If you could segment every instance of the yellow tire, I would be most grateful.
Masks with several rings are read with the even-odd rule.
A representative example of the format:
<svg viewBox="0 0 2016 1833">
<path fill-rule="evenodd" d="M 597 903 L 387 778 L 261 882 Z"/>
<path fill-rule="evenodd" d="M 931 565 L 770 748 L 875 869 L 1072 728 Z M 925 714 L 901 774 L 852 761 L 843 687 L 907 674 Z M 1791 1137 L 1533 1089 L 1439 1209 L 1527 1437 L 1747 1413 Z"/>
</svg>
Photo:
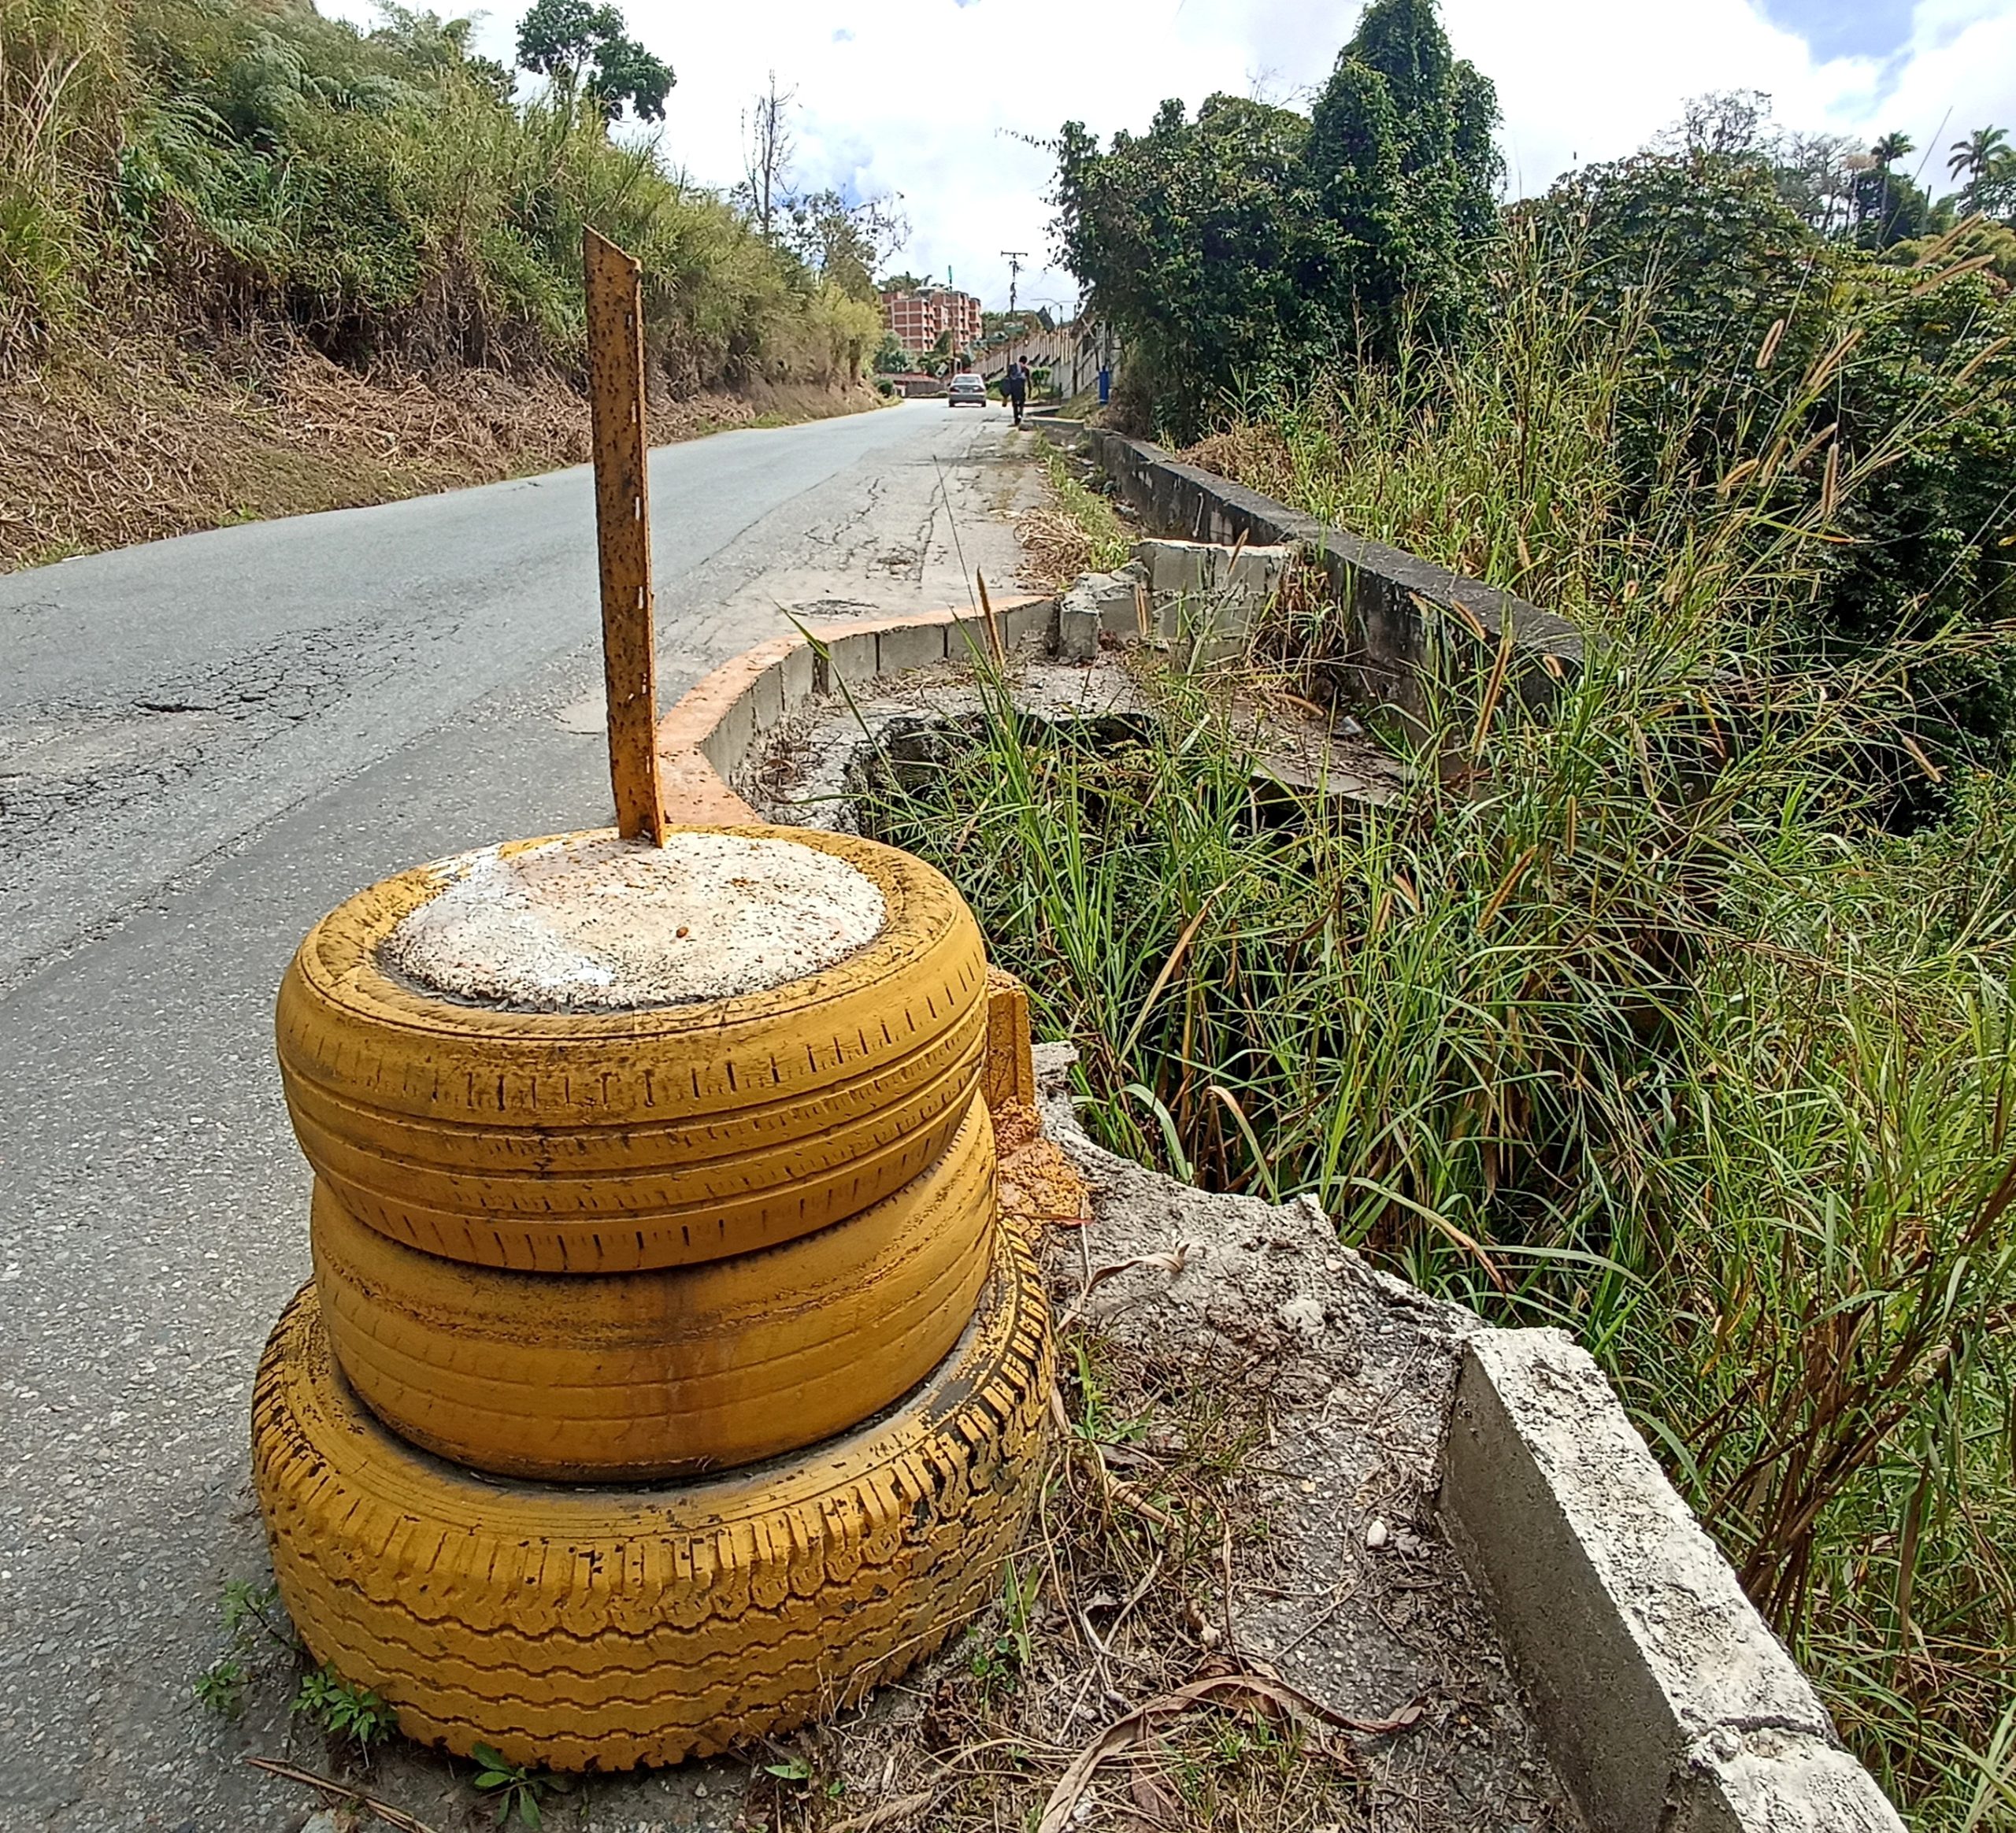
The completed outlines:
<svg viewBox="0 0 2016 1833">
<path fill-rule="evenodd" d="M 339 1365 L 360 1398 L 402 1437 L 443 1457 L 492 1474 L 558 1481 L 641 1481 L 747 1465 L 840 1433 L 902 1397 L 943 1359 L 969 1320 L 988 1272 L 995 1202 L 995 1152 L 989 1109 L 976 1099 L 944 1157 L 917 1179 L 857 1216 L 772 1249 L 688 1267 L 562 1278 L 449 1262 L 392 1241 L 353 1217 L 325 1184 L 317 1184 L 310 1226 L 320 1310 Z"/>
<path fill-rule="evenodd" d="M 440 890 L 439 872 L 420 868 L 353 897 L 309 932 L 283 980 L 277 1014 L 280 1062 L 290 1110 L 304 1153 L 352 1213 L 393 1239 L 448 1259 L 537 1272 L 606 1272 L 684 1265 L 755 1250 L 821 1230 L 884 1198 L 921 1173 L 943 1153 L 978 1087 L 988 1026 L 984 945 L 969 910 L 943 876 L 902 853 L 854 836 L 751 826 L 724 831 L 801 844 L 838 855 L 875 883 L 888 909 L 885 926 L 865 946 L 832 967 L 769 990 L 699 1003 L 611 1013 L 521 1012 L 465 1004 L 416 989 L 385 970 L 379 955 L 394 926 Z"/>
<path fill-rule="evenodd" d="M 387 1699 L 406 1735 L 466 1755 L 484 1742 L 513 1762 L 607 1770 L 677 1761 L 788 1728 L 858 1698 L 928 1653 L 996 1593 L 1040 1481 L 1051 1372 L 1050 1318 L 1039 1272 L 1020 1235 L 997 1229 L 992 1273 L 976 1315 L 951 1353 L 897 1409 L 813 1450 L 731 1475 L 667 1487 L 575 1490 L 484 1481 L 410 1446 L 380 1426 L 346 1387 L 331 1356 L 312 1287 L 284 1312 L 262 1359 L 252 1409 L 254 1475 L 282 1598 L 313 1657 Z"/>
</svg>

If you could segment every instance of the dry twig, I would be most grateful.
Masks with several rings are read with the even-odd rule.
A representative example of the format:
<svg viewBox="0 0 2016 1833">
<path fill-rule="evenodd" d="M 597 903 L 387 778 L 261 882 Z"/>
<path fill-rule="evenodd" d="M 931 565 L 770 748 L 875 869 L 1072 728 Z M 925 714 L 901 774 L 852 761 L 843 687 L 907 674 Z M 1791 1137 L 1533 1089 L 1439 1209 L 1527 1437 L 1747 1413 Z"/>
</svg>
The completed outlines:
<svg viewBox="0 0 2016 1833">
<path fill-rule="evenodd" d="M 348 1785 L 286 1762 L 250 1754 L 243 1759 L 248 1765 L 324 1792 L 338 1799 L 349 1802 L 360 1806 L 398 1833 L 435 1833 L 432 1828 L 404 1811 Z"/>
</svg>

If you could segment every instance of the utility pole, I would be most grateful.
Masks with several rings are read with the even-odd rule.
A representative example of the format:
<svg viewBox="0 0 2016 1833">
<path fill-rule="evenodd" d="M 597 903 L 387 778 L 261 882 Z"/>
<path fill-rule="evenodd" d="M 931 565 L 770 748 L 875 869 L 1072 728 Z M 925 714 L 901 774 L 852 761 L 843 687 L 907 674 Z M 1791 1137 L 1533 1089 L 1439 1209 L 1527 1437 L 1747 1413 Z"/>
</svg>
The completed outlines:
<svg viewBox="0 0 2016 1833">
<path fill-rule="evenodd" d="M 1024 258 L 1028 251 L 1019 250 L 1003 250 L 999 252 L 1002 257 L 1008 259 L 1010 264 L 1011 280 L 1009 313 L 1014 314 L 1017 305 L 1017 288 L 1019 274 Z"/>
</svg>

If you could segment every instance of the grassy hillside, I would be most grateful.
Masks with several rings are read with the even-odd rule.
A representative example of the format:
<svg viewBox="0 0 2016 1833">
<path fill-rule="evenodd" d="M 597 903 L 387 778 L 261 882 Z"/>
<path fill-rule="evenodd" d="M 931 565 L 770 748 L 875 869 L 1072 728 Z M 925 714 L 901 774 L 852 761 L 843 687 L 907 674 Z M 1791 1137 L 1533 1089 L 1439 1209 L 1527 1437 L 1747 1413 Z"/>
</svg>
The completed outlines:
<svg viewBox="0 0 2016 1833">
<path fill-rule="evenodd" d="M 646 266 L 647 338 L 661 433 L 774 409 L 839 405 L 880 333 L 875 309 L 757 235 L 725 202 L 676 177 L 651 141 L 606 123 L 595 106 L 513 106 L 507 72 L 465 51 L 465 24 L 395 8 L 372 33 L 323 19 L 298 0 L 13 0 L 0 17 L 0 421 L 13 435 L 1 480 L 0 565 L 252 513 L 369 499 L 581 457 L 580 231 L 591 224 L 638 254 Z"/>
</svg>

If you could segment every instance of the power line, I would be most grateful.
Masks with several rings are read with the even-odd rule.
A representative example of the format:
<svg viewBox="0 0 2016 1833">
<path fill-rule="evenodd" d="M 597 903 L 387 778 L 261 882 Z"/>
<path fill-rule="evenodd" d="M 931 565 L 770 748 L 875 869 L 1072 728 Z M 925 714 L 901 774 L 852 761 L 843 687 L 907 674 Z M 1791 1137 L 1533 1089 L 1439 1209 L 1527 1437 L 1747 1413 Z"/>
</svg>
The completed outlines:
<svg viewBox="0 0 2016 1833">
<path fill-rule="evenodd" d="M 1017 286 L 1024 258 L 1029 251 L 1021 250 L 1003 250 L 999 252 L 1002 257 L 1010 260 L 1011 278 L 1009 312 L 1014 314 L 1017 306 Z"/>
</svg>

